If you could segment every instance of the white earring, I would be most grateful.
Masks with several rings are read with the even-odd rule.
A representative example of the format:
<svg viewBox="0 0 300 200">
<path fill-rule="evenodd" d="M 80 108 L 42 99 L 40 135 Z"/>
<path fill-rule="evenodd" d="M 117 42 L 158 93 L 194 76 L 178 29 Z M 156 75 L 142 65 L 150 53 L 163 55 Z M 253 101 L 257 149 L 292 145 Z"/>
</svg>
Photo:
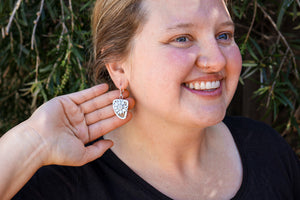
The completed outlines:
<svg viewBox="0 0 300 200">
<path fill-rule="evenodd" d="M 123 98 L 123 94 L 124 90 L 120 89 L 120 95 L 119 99 L 117 99 L 113 100 L 113 108 L 114 112 L 118 118 L 123 119 L 125 119 L 127 117 L 128 107 L 128 100 L 124 99 Z"/>
</svg>

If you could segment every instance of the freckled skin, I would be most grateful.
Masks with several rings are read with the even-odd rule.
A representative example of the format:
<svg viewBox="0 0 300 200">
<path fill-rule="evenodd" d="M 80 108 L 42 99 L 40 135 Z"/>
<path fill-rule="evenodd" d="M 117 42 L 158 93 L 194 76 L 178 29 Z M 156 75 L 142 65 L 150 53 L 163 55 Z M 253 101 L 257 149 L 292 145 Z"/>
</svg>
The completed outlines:
<svg viewBox="0 0 300 200">
<path fill-rule="evenodd" d="M 172 0 L 162 1 L 155 1 L 145 0 L 145 7 L 147 8 L 148 20 L 141 31 L 135 38 L 133 51 L 128 61 L 127 72 L 130 90 L 136 101 L 136 116 L 147 115 L 148 119 L 152 118 L 156 120 L 162 119 L 169 123 L 180 124 L 183 126 L 198 127 L 207 127 L 216 124 L 222 120 L 236 89 L 241 69 L 241 56 L 238 47 L 232 38 L 228 41 L 220 40 L 216 38 L 223 32 L 234 32 L 233 27 L 221 25 L 224 22 L 232 21 L 223 1 L 217 0 L 196 0 L 176 1 Z M 222 94 L 214 98 L 209 98 L 192 93 L 181 85 L 194 79 L 199 79 L 209 74 L 221 74 L 224 78 L 222 81 Z M 188 35 L 191 41 L 182 44 L 173 40 L 182 35 Z M 168 27 L 171 27 L 179 23 L 184 23 L 193 24 L 189 27 L 169 30 Z M 203 59 L 207 64 L 208 68 L 204 68 L 200 65 Z"/>
</svg>

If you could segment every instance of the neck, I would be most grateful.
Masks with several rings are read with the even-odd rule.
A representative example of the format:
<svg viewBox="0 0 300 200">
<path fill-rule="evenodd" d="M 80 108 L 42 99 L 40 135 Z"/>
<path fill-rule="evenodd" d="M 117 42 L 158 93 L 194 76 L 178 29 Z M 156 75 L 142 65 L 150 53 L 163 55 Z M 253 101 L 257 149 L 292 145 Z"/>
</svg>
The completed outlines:
<svg viewBox="0 0 300 200">
<path fill-rule="evenodd" d="M 173 170 L 179 170 L 183 167 L 188 167 L 199 166 L 199 163 L 207 152 L 208 141 L 207 132 L 214 128 L 206 128 L 184 127 L 180 125 L 165 121 L 154 116 L 148 115 L 137 115 L 135 112 L 133 119 L 127 124 L 119 128 L 108 134 L 105 138 L 113 140 L 115 144 L 112 150 L 123 160 L 127 163 L 132 163 L 134 166 L 138 159 L 155 164 L 160 168 L 177 168 Z"/>
</svg>

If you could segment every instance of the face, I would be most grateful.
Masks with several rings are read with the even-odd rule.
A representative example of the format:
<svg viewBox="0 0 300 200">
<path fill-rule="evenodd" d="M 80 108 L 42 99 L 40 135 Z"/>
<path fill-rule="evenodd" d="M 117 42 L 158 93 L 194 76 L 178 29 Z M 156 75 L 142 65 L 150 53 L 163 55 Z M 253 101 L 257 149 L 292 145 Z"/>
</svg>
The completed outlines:
<svg viewBox="0 0 300 200">
<path fill-rule="evenodd" d="M 234 94 L 238 82 L 241 69 L 241 56 L 238 48 L 234 40 L 234 25 L 223 1 L 219 0 L 144 0 L 143 6 L 147 13 L 147 20 L 140 31 L 134 38 L 132 51 L 127 61 L 126 74 L 131 92 L 136 101 L 136 116 L 144 115 L 154 119 L 189 126 L 203 127 L 213 125 L 221 121 L 225 115 L 226 109 Z"/>
</svg>

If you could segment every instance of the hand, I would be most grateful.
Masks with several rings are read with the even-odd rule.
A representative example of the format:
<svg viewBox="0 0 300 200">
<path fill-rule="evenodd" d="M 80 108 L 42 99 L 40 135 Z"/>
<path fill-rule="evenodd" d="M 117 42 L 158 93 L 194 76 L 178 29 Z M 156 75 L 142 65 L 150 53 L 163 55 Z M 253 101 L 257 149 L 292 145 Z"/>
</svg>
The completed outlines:
<svg viewBox="0 0 300 200">
<path fill-rule="evenodd" d="M 46 152 L 42 159 L 45 165 L 52 164 L 77 166 L 85 164 L 99 157 L 114 144 L 109 140 L 100 140 L 88 146 L 85 145 L 104 135 L 114 129 L 123 125 L 131 119 L 132 115 L 129 111 L 126 120 L 119 119 L 115 116 L 111 104 L 113 100 L 119 97 L 119 91 L 112 91 L 107 93 L 108 87 L 105 83 L 97 86 L 78 92 L 54 98 L 37 109 L 29 119 L 24 124 L 35 131 L 39 142 L 45 143 Z M 129 109 L 133 108 L 134 102 L 133 98 L 128 98 L 129 104 Z M 123 93 L 124 98 L 129 97 L 129 91 Z"/>
</svg>

